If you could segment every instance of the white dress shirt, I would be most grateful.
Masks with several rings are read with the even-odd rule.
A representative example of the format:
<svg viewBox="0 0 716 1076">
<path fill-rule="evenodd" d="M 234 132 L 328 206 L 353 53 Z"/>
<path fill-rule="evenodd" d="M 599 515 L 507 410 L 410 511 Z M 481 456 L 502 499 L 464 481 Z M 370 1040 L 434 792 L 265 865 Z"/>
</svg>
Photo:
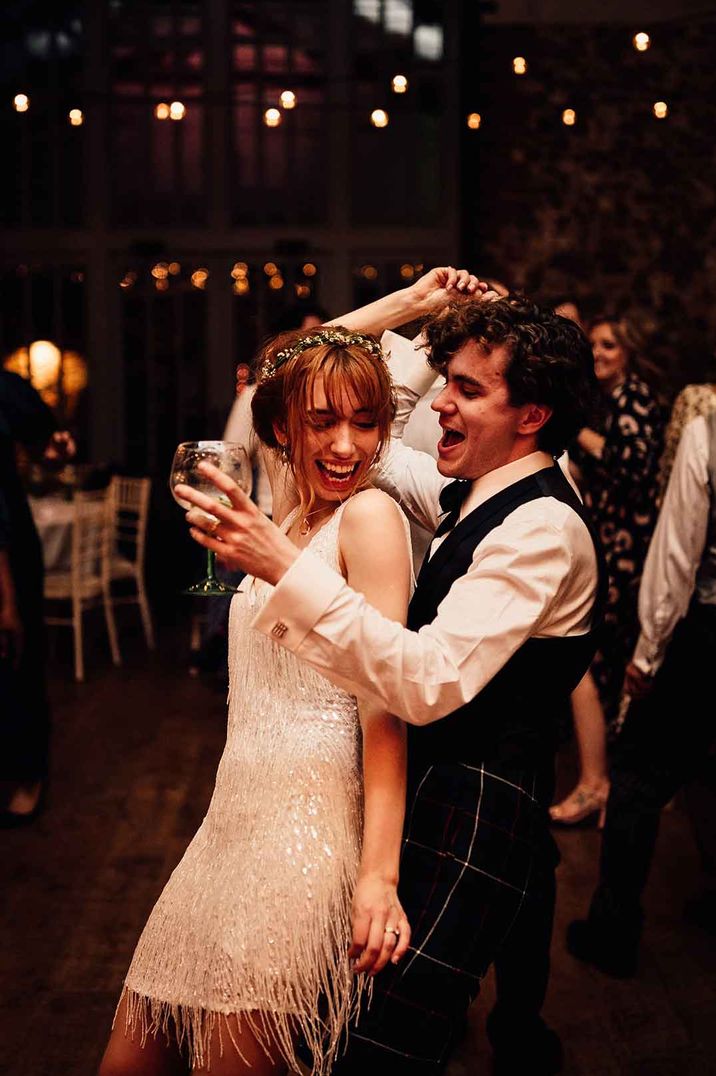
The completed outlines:
<svg viewBox="0 0 716 1076">
<path fill-rule="evenodd" d="M 433 382 L 422 397 L 417 402 L 402 431 L 402 440 L 405 445 L 437 458 L 437 444 L 442 434 L 437 414 L 431 407 L 433 400 L 441 392 L 444 385 L 444 379 L 433 372 Z M 432 540 L 432 532 L 411 520 L 411 535 L 415 572 L 418 572 Z M 415 366 L 415 355 L 412 359 Z"/>
<path fill-rule="evenodd" d="M 708 472 L 709 445 L 708 430 L 705 418 L 700 416 L 694 419 L 683 432 L 656 527 L 649 547 L 639 592 L 639 616 L 641 631 L 633 659 L 638 668 L 647 675 L 653 675 L 663 662 L 666 649 L 679 620 L 685 616 L 694 591 L 696 575 L 705 547 L 710 509 L 709 477 Z"/>
<path fill-rule="evenodd" d="M 223 435 L 223 440 L 243 445 L 256 475 L 255 487 L 253 492 L 258 506 L 266 515 L 272 515 L 272 495 L 270 482 L 264 460 L 261 445 L 253 427 L 251 401 L 256 389 L 256 385 L 249 385 L 236 397 L 232 406 Z"/>
<path fill-rule="evenodd" d="M 414 632 L 384 617 L 336 573 L 306 550 L 294 561 L 253 623 L 255 628 L 272 637 L 338 685 L 358 696 L 375 702 L 409 722 L 423 725 L 452 712 L 476 696 L 528 638 L 584 634 L 589 629 L 597 579 L 596 555 L 587 528 L 575 511 L 553 497 L 540 497 L 518 507 L 476 547 L 468 572 L 453 583 L 433 622 Z M 400 444 L 399 437 L 392 443 L 379 481 L 417 521 L 434 530 L 439 516 L 439 493 L 446 481 L 432 458 Z M 540 451 L 486 474 L 474 483 L 463 513 L 525 476 L 552 464 L 551 458 Z M 416 370 L 398 385 L 398 427 L 420 387 Z M 416 368 L 422 365 L 412 352 L 409 359 Z M 434 371 L 421 372 L 429 385 Z"/>
</svg>

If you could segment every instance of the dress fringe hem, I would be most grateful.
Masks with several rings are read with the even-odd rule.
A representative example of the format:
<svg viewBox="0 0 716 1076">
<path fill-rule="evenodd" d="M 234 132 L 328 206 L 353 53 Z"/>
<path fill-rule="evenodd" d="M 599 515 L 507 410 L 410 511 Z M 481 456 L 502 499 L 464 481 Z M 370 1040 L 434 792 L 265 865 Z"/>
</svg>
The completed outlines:
<svg viewBox="0 0 716 1076">
<path fill-rule="evenodd" d="M 216 1046 L 215 1032 L 218 1039 L 219 1056 L 223 1056 L 225 1049 L 230 1045 L 246 1065 L 251 1066 L 241 1050 L 237 1037 L 241 1035 L 244 1023 L 269 1058 L 273 1056 L 270 1048 L 275 1046 L 293 1074 L 303 1071 L 309 1066 L 300 1069 L 296 1049 L 297 1039 L 302 1038 L 314 1060 L 309 1076 L 328 1076 L 338 1057 L 345 1048 L 349 1023 L 356 1019 L 364 996 L 369 1006 L 372 995 L 372 980 L 365 981 L 364 976 L 357 976 L 349 999 L 340 1017 L 339 1027 L 333 1020 L 322 1019 L 316 1011 L 311 1018 L 298 1012 L 279 1012 L 268 1007 L 234 1008 L 227 1012 L 164 1001 L 141 993 L 124 985 L 113 1023 L 114 1028 L 122 1001 L 126 1001 L 125 1034 L 133 1040 L 137 1034 L 142 1048 L 149 1037 L 161 1034 L 169 1045 L 173 1038 L 191 1067 L 210 1071 L 212 1046 Z"/>
</svg>

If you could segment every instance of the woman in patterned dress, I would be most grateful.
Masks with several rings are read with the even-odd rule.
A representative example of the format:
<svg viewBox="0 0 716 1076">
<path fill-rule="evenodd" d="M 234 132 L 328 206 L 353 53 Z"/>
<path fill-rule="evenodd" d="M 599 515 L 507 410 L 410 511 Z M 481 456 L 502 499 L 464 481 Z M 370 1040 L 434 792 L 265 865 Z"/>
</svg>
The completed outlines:
<svg viewBox="0 0 716 1076">
<path fill-rule="evenodd" d="M 663 439 L 664 422 L 663 409 L 640 371 L 641 342 L 635 327 L 628 319 L 604 315 L 593 320 L 589 334 L 594 354 L 595 373 L 604 394 L 605 407 L 597 428 L 580 430 L 577 447 L 570 455 L 577 467 L 583 499 L 590 509 L 602 543 L 611 582 L 602 645 L 591 668 L 573 694 L 572 705 L 580 762 L 580 774 L 576 788 L 560 803 L 550 808 L 553 821 L 567 826 L 604 811 L 609 787 L 606 753 L 606 725 L 617 718 L 625 669 L 638 637 L 637 599 L 643 564 L 657 516 L 658 492 L 658 468 Z"/>
</svg>

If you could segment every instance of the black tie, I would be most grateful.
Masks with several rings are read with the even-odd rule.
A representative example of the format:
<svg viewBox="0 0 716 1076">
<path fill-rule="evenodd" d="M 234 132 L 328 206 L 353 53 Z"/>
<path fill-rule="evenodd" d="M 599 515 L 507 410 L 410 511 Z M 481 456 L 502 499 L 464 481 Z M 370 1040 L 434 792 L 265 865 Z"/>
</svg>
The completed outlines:
<svg viewBox="0 0 716 1076">
<path fill-rule="evenodd" d="M 458 479 L 449 483 L 442 489 L 439 498 L 441 508 L 446 514 L 440 523 L 433 537 L 438 538 L 452 530 L 458 520 L 461 507 L 471 488 L 472 482 Z"/>
</svg>

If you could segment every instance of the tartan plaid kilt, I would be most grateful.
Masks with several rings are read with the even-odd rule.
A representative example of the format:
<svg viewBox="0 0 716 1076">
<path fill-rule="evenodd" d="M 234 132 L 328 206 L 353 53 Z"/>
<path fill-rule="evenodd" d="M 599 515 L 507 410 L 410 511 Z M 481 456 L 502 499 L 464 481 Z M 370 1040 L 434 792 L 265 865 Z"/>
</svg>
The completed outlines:
<svg viewBox="0 0 716 1076">
<path fill-rule="evenodd" d="M 541 879 L 556 866 L 556 851 L 547 827 L 546 810 L 534 799 L 535 774 L 498 774 L 460 764 L 446 763 L 430 767 L 418 784 L 414 799 L 409 803 L 400 868 L 400 896 L 412 929 L 411 946 L 398 967 L 390 965 L 376 977 L 373 1001 L 349 1035 L 348 1052 L 334 1070 L 335 1074 L 367 1072 L 370 1063 L 376 1071 L 396 1073 L 438 1073 L 447 1059 L 456 1031 L 461 1029 L 467 1008 L 479 991 L 480 982 Z"/>
</svg>

